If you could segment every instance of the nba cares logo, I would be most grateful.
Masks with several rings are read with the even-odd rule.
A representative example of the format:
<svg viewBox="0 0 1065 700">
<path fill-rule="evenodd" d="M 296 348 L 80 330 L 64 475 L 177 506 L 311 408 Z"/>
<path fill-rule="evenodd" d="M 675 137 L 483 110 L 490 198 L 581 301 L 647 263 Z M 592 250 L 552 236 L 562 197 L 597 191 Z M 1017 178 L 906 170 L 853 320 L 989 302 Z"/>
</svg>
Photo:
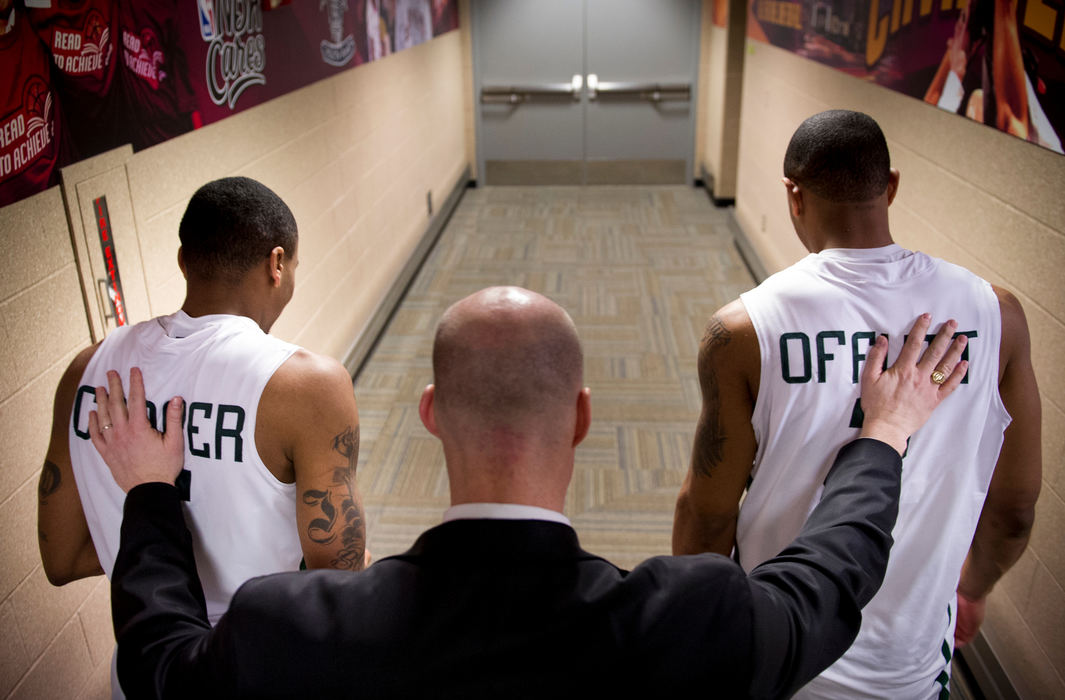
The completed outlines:
<svg viewBox="0 0 1065 700">
<path fill-rule="evenodd" d="M 217 35 L 217 26 L 215 16 L 213 0 L 197 0 L 201 35 L 204 41 L 209 41 Z"/>
</svg>

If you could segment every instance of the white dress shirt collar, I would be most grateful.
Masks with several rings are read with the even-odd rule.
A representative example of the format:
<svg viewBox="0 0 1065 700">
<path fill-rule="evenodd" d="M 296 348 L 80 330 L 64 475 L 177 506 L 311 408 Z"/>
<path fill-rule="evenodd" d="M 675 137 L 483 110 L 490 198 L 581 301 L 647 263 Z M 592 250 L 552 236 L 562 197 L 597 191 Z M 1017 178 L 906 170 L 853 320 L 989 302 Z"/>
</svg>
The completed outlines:
<svg viewBox="0 0 1065 700">
<path fill-rule="evenodd" d="M 571 523 L 567 517 L 561 513 L 556 511 L 529 505 L 505 503 L 466 503 L 452 506 L 444 513 L 443 521 L 448 522 L 453 520 L 468 519 L 532 520 L 541 520 L 555 522 L 572 527 Z"/>
</svg>

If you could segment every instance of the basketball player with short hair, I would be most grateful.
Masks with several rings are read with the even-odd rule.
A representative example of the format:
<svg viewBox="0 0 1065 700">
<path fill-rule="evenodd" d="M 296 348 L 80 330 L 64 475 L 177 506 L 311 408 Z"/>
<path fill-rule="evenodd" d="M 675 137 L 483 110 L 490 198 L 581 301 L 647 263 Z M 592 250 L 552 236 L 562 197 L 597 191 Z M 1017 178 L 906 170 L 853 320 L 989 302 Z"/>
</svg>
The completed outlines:
<svg viewBox="0 0 1065 700">
<path fill-rule="evenodd" d="M 674 553 L 733 552 L 747 571 L 775 555 L 794 537 L 818 499 L 826 472 L 839 448 L 863 425 L 858 382 L 864 359 L 879 334 L 889 336 L 889 359 L 896 356 L 913 321 L 922 312 L 958 320 L 954 332 L 968 336 L 969 375 L 923 429 L 913 435 L 904 458 L 900 508 L 885 584 L 863 612 L 862 628 L 852 648 L 796 696 L 827 698 L 933 698 L 948 689 L 952 646 L 970 641 L 982 620 L 987 596 L 996 581 L 1020 556 L 1028 540 L 1041 483 L 1040 406 L 1024 313 L 1014 296 L 957 266 L 895 245 L 888 227 L 888 207 L 898 191 L 899 173 L 891 167 L 885 138 L 875 121 L 862 113 L 838 110 L 809 117 L 796 131 L 786 152 L 783 181 L 794 229 L 811 254 L 719 310 L 711 319 L 700 347 L 698 363 L 703 399 L 690 468 L 676 505 L 673 541 Z M 928 382 L 941 383 L 950 368 L 931 373 Z"/>
<path fill-rule="evenodd" d="M 149 419 L 162 427 L 166 401 L 177 392 L 189 398 L 183 420 L 186 450 L 183 490 L 210 621 L 214 623 L 225 611 L 236 588 L 251 577 L 300 567 L 360 570 L 365 564 L 365 525 L 355 477 L 359 443 L 358 415 L 350 376 L 340 363 L 267 335 L 294 291 L 298 235 L 292 212 L 274 192 L 252 179 L 236 177 L 209 182 L 192 196 L 181 222 L 178 262 L 187 280 L 186 300 L 178 312 L 114 330 L 103 341 L 82 351 L 67 369 L 56 392 L 51 441 L 39 484 L 39 544 L 46 575 L 55 586 L 102 572 L 110 576 L 118 548 L 124 495 L 89 440 L 88 415 L 95 407 L 95 387 L 107 384 L 107 369 L 127 373 L 133 365 L 145 369 Z"/>
</svg>

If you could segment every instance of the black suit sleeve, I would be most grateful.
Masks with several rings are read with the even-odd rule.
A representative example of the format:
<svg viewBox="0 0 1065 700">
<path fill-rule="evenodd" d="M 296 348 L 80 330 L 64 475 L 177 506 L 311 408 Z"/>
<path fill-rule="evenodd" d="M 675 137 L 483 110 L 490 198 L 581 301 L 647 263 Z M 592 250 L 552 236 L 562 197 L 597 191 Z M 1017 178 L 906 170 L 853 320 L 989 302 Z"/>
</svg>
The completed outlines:
<svg viewBox="0 0 1065 700">
<path fill-rule="evenodd" d="M 132 698 L 233 696 L 233 685 L 225 679 L 232 669 L 229 651 L 221 635 L 212 635 L 202 589 L 196 569 L 191 536 L 184 523 L 179 491 L 172 485 L 151 482 L 130 490 L 125 501 L 120 544 L 111 583 L 113 621 L 118 648 L 118 675 L 125 694 Z"/>
<path fill-rule="evenodd" d="M 842 447 L 826 479 L 822 498 L 795 540 L 776 557 L 755 568 L 750 575 L 754 624 L 754 668 L 751 697 L 787 697 L 830 665 L 847 650 L 857 634 L 861 621 L 861 609 L 879 589 L 885 574 L 898 507 L 902 461 L 897 452 L 883 442 L 862 438 Z"/>
</svg>

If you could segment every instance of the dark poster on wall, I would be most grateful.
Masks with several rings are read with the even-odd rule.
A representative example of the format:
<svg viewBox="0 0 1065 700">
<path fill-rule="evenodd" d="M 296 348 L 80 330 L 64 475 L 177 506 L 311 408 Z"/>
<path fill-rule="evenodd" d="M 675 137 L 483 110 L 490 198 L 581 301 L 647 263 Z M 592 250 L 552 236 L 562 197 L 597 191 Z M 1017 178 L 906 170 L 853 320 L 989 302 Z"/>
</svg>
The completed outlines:
<svg viewBox="0 0 1065 700">
<path fill-rule="evenodd" d="M 1065 8 L 1040 0 L 750 0 L 748 35 L 847 73 L 919 99 L 1062 153 L 1062 139 L 1065 135 L 1065 38 L 1062 25 Z"/>
<path fill-rule="evenodd" d="M 458 28 L 457 0 L 0 0 L 0 207 L 55 185 L 60 167 L 129 142 L 138 151 L 323 79 L 419 44 Z"/>
</svg>

